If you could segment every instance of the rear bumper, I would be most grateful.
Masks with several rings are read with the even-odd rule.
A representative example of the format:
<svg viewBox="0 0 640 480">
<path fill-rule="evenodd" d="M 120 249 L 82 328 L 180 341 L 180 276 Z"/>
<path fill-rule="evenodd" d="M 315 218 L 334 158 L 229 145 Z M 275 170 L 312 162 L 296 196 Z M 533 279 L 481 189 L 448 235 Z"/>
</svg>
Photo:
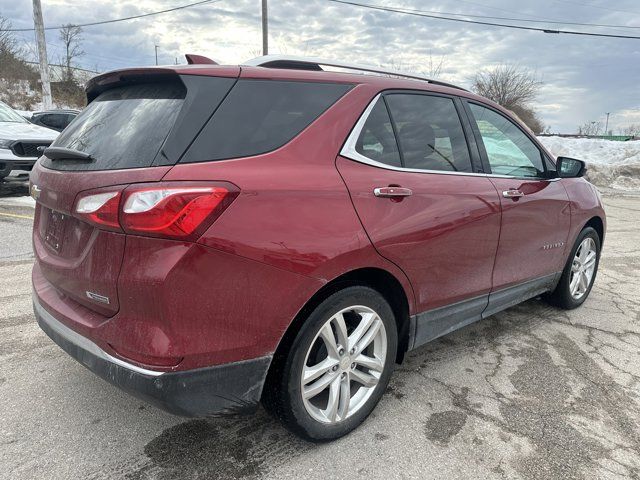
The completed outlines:
<svg viewBox="0 0 640 480">
<path fill-rule="evenodd" d="M 64 325 L 43 308 L 34 294 L 34 311 L 40 327 L 51 339 L 76 360 L 100 377 L 134 396 L 174 414 L 189 417 L 203 417 L 242 413 L 250 413 L 255 410 L 259 401 L 267 371 L 271 360 L 270 356 L 199 369 L 176 372 L 164 372 L 148 370 L 126 362 L 110 355 L 93 342 Z"/>
</svg>

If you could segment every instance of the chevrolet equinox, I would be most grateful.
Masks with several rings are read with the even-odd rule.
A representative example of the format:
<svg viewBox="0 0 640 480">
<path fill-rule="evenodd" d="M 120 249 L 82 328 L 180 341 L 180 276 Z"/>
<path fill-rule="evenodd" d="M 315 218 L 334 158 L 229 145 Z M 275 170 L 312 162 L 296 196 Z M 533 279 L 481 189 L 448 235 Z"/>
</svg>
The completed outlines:
<svg viewBox="0 0 640 480">
<path fill-rule="evenodd" d="M 40 326 L 60 347 L 93 372 L 127 392 L 178 415 L 204 417 L 255 410 L 260 402 L 294 432 L 315 441 L 335 439 L 353 430 L 371 413 L 385 391 L 394 367 L 409 350 L 540 294 L 560 308 L 577 308 L 588 297 L 596 275 L 606 224 L 599 193 L 583 176 L 586 167 L 580 160 L 553 157 L 517 118 L 493 102 L 446 83 L 367 68 L 298 57 L 268 56 L 237 66 L 221 66 L 204 57 L 188 55 L 189 65 L 119 70 L 97 76 L 87 84 L 87 107 L 44 152 L 31 173 L 31 193 L 37 201 L 32 239 L 36 257 L 32 275 L 34 311 Z"/>
</svg>

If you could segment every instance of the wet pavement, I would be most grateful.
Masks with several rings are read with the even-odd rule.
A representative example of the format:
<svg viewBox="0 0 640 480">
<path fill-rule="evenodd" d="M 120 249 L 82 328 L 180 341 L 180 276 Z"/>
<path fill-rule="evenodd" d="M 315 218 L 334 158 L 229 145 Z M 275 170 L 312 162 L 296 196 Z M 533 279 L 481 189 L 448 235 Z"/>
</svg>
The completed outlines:
<svg viewBox="0 0 640 480">
<path fill-rule="evenodd" d="M 291 435 L 261 410 L 256 416 L 211 420 L 192 420 L 171 416 L 132 398 L 94 376 L 60 350 L 37 328 L 31 309 L 29 235 L 33 208 L 0 201 L 0 285 L 0 478 L 127 479 L 301 479 L 492 478 L 553 479 L 640 478 L 640 220 L 640 197 L 606 196 L 609 227 L 597 281 L 589 299 L 581 308 L 568 312 L 549 307 L 541 299 L 532 300 L 434 342 L 409 354 L 404 364 L 397 367 L 386 395 L 370 418 L 357 431 L 331 444 L 313 445 Z"/>
</svg>

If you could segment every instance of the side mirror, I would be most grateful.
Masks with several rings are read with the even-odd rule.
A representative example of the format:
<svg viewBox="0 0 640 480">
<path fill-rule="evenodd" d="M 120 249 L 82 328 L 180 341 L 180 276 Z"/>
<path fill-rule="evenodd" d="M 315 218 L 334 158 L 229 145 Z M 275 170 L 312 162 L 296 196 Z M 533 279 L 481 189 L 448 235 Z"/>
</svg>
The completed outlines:
<svg viewBox="0 0 640 480">
<path fill-rule="evenodd" d="M 586 170 L 586 166 L 585 162 L 580 160 L 567 157 L 558 157 L 556 161 L 556 166 L 558 177 L 563 178 L 572 178 L 581 177 L 585 174 Z"/>
</svg>

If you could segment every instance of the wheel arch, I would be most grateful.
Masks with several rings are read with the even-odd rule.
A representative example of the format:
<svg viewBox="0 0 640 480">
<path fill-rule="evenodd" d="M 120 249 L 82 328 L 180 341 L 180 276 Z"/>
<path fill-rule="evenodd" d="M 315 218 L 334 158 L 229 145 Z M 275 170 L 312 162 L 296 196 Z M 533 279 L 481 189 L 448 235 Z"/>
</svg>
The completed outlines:
<svg viewBox="0 0 640 480">
<path fill-rule="evenodd" d="M 601 248 L 602 248 L 605 232 L 603 219 L 598 216 L 594 216 L 589 219 L 581 230 L 581 232 L 584 228 L 589 227 L 593 228 L 598 234 L 600 240 Z"/>
<path fill-rule="evenodd" d="M 269 376 L 286 357 L 287 353 L 302 325 L 313 310 L 328 297 L 338 291 L 351 286 L 366 286 L 378 291 L 389 303 L 394 313 L 398 330 L 398 349 L 396 359 L 398 363 L 402 362 L 405 354 L 408 349 L 410 332 L 409 299 L 400 281 L 392 274 L 381 268 L 371 267 L 357 269 L 344 273 L 325 284 L 311 297 L 299 311 L 284 333 L 274 353 L 272 362 L 267 375 L 267 383 L 269 380 Z"/>
</svg>

